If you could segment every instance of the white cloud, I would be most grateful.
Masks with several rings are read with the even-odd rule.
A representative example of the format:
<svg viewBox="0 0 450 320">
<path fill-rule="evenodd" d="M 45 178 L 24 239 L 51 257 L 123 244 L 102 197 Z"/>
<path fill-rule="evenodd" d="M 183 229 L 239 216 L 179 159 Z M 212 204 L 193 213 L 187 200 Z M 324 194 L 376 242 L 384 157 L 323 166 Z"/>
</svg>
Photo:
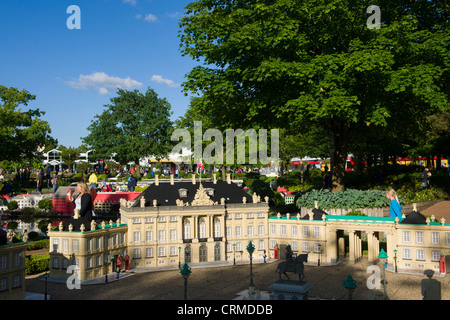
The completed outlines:
<svg viewBox="0 0 450 320">
<path fill-rule="evenodd" d="M 123 0 L 123 3 L 128 4 L 130 4 L 134 6 L 137 4 L 137 0 Z"/>
<path fill-rule="evenodd" d="M 153 22 L 157 22 L 158 20 L 158 18 L 154 15 L 150 13 L 146 14 L 145 15 L 144 20 L 151 23 Z"/>
<path fill-rule="evenodd" d="M 167 15 L 169 18 L 178 19 L 182 18 L 183 16 L 183 14 L 177 11 L 173 13 L 167 13 Z"/>
<path fill-rule="evenodd" d="M 144 15 L 140 14 L 136 14 L 134 17 L 139 20 L 143 20 L 150 23 L 155 23 L 159 21 L 158 17 L 150 13 Z"/>
<path fill-rule="evenodd" d="M 171 80 L 163 78 L 161 75 L 153 75 L 151 79 L 151 81 L 152 81 L 156 82 L 160 84 L 164 84 L 167 86 L 172 88 L 179 87 L 180 85 Z"/>
<path fill-rule="evenodd" d="M 78 79 L 73 81 L 67 81 L 66 83 L 73 88 L 80 90 L 86 90 L 93 89 L 98 90 L 99 93 L 103 95 L 110 93 L 108 90 L 125 89 L 132 89 L 143 86 L 141 82 L 134 80 L 130 78 L 122 78 L 111 76 L 103 72 L 95 72 L 88 75 L 80 75 Z"/>
</svg>

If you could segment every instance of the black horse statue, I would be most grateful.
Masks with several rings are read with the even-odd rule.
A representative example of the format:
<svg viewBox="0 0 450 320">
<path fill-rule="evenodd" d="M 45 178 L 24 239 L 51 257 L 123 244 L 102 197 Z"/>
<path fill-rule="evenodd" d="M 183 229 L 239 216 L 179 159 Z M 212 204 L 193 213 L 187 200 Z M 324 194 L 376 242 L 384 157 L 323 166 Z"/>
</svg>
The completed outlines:
<svg viewBox="0 0 450 320">
<path fill-rule="evenodd" d="M 282 273 L 290 280 L 289 276 L 285 273 L 288 272 L 292 272 L 299 275 L 299 279 L 301 282 L 304 278 L 304 267 L 303 263 L 308 261 L 308 254 L 300 254 L 294 259 L 296 260 L 287 260 L 280 263 L 278 265 L 276 272 L 278 272 L 279 276 L 279 280 L 281 280 L 281 277 Z"/>
</svg>

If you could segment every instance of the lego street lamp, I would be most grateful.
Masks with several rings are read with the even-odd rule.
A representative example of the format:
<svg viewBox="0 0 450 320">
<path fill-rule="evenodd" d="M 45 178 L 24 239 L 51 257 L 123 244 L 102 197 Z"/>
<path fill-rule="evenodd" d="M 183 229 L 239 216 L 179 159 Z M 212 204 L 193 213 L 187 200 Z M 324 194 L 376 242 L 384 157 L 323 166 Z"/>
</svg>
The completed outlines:
<svg viewBox="0 0 450 320">
<path fill-rule="evenodd" d="M 387 285 L 385 274 L 385 270 L 387 265 L 387 261 L 388 257 L 386 253 L 383 248 L 382 248 L 379 254 L 378 258 L 383 260 L 383 278 L 382 282 L 384 289 L 384 293 L 385 297 L 387 297 L 386 288 L 386 283 Z"/>
<path fill-rule="evenodd" d="M 320 256 L 322 252 L 321 244 L 316 245 L 318 246 L 317 253 L 318 251 L 318 266 L 320 266 Z"/>
<path fill-rule="evenodd" d="M 396 249 L 392 250 L 394 251 L 394 268 L 396 274 L 398 270 L 397 269 L 397 251 Z"/>
<path fill-rule="evenodd" d="M 45 289 L 44 296 L 44 300 L 47 300 L 47 285 L 48 275 L 49 277 L 48 272 L 46 272 L 45 275 Z"/>
<path fill-rule="evenodd" d="M 347 278 L 343 283 L 344 288 L 347 290 L 349 297 L 348 295 L 348 300 L 352 300 L 353 291 L 355 290 L 357 286 L 356 281 L 352 278 L 350 274 L 349 274 Z"/>
<path fill-rule="evenodd" d="M 233 254 L 234 256 L 233 261 L 233 265 L 236 265 L 235 253 L 236 251 L 236 244 L 234 243 L 232 244 L 233 248 Z"/>
<path fill-rule="evenodd" d="M 184 264 L 180 271 L 181 274 L 184 279 L 184 300 L 187 300 L 187 281 L 191 273 L 191 268 L 186 264 L 188 263 L 184 263 Z"/>
<path fill-rule="evenodd" d="M 251 297 L 254 291 L 253 277 L 252 274 L 252 255 L 254 251 L 255 247 L 253 245 L 251 241 L 248 244 L 247 248 L 246 248 L 250 256 L 250 275 L 249 292 L 249 297 Z"/>
<path fill-rule="evenodd" d="M 179 259 L 178 268 L 181 269 L 181 256 L 180 251 L 181 253 L 181 247 L 180 246 L 178 247 L 179 253 Z"/>
<path fill-rule="evenodd" d="M 108 264 L 109 260 L 108 258 L 108 254 L 106 254 L 104 258 L 105 274 L 105 283 L 109 282 L 108 281 Z"/>
</svg>

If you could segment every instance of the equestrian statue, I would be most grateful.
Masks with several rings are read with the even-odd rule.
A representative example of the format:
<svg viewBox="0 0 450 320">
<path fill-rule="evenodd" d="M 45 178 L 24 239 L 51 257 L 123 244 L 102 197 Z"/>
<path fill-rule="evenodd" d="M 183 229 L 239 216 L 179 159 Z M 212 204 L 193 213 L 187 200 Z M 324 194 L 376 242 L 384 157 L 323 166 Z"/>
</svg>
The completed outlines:
<svg viewBox="0 0 450 320">
<path fill-rule="evenodd" d="M 308 254 L 301 254 L 294 258 L 289 244 L 286 248 L 286 260 L 278 264 L 276 271 L 279 275 L 279 279 L 280 281 L 283 273 L 290 281 L 290 279 L 286 272 L 292 272 L 299 275 L 299 280 L 303 282 L 304 276 L 304 262 L 308 262 Z"/>
</svg>

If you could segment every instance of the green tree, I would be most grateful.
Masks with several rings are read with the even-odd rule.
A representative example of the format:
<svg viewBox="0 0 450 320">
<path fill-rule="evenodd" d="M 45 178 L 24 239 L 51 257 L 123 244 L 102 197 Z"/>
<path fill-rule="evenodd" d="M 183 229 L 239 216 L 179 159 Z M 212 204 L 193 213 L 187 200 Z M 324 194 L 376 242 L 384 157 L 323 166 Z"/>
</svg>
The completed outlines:
<svg viewBox="0 0 450 320">
<path fill-rule="evenodd" d="M 61 157 L 64 163 L 68 166 L 69 172 L 72 172 L 73 166 L 78 158 L 80 154 L 80 152 L 78 148 L 70 147 L 66 147 L 62 145 L 61 144 L 58 148 L 61 152 Z"/>
<path fill-rule="evenodd" d="M 297 128 L 306 123 L 320 127 L 329 132 L 333 190 L 342 190 L 346 159 L 351 139 L 368 128 L 387 128 L 391 131 L 415 126 L 431 114 L 449 109 L 448 97 L 450 61 L 448 47 L 450 41 L 448 4 L 443 0 L 432 1 L 422 0 L 412 1 L 380 0 L 378 4 L 381 9 L 381 29 L 369 29 L 367 25 L 369 4 L 363 0 L 307 0 L 303 1 L 287 0 L 199 0 L 188 5 L 180 24 L 181 53 L 203 62 L 188 73 L 183 87 L 185 91 L 199 95 L 203 108 L 202 113 L 210 116 L 218 127 L 238 126 L 245 128 L 258 126 L 267 128 L 276 127 Z"/>
<path fill-rule="evenodd" d="M 139 159 L 148 156 L 153 156 L 161 158 L 167 155 L 171 148 L 170 134 L 172 129 L 172 124 L 170 120 L 171 108 L 169 102 L 164 98 L 159 98 L 154 89 L 148 88 L 144 95 L 137 90 L 131 91 L 120 89 L 117 92 L 117 97 L 111 98 L 111 104 L 105 106 L 107 109 L 101 114 L 96 116 L 88 128 L 89 132 L 88 136 L 83 138 L 83 142 L 95 150 L 96 158 L 113 156 L 120 164 L 126 164 L 133 161 L 139 167 Z"/>
<path fill-rule="evenodd" d="M 19 106 L 28 106 L 29 102 L 36 99 L 36 96 L 31 94 L 25 90 L 20 91 L 13 87 L 7 87 L 0 85 L 0 161 L 14 162 L 19 163 L 28 163 L 42 156 L 38 152 L 38 147 L 42 147 L 56 141 L 50 135 L 51 131 L 49 123 L 39 118 L 46 113 L 36 109 L 30 109 L 24 112 Z"/>
</svg>

